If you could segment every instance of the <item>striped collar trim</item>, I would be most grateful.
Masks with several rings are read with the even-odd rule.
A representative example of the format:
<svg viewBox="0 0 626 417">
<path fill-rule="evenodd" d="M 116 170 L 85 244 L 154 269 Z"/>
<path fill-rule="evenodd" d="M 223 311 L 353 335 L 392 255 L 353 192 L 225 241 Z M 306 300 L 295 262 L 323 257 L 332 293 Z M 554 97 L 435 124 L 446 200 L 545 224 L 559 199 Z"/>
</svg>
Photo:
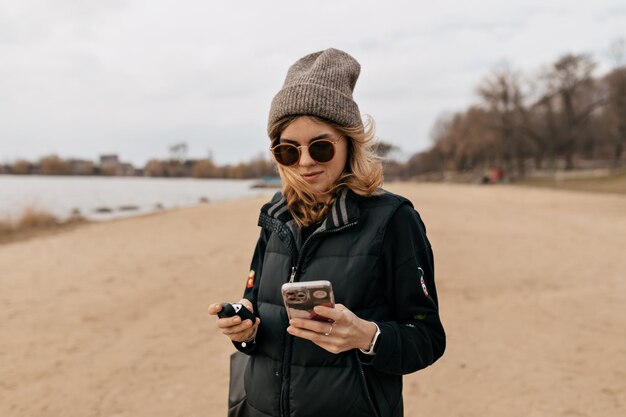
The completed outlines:
<svg viewBox="0 0 626 417">
<path fill-rule="evenodd" d="M 358 218 L 359 212 L 357 201 L 357 197 L 349 188 L 344 187 L 335 200 L 324 222 L 325 229 L 332 229 L 341 227 L 353 222 Z M 292 219 L 285 197 L 280 193 L 276 193 L 270 202 L 264 205 L 262 209 L 263 213 L 284 223 Z"/>
<path fill-rule="evenodd" d="M 355 201 L 352 199 L 348 200 L 348 196 L 352 196 L 353 194 L 349 188 L 344 187 L 334 202 L 324 223 L 326 225 L 326 229 L 338 228 L 348 224 L 358 216 L 358 208 Z M 350 216 L 349 210 L 353 213 L 356 209 L 356 216 Z"/>
</svg>

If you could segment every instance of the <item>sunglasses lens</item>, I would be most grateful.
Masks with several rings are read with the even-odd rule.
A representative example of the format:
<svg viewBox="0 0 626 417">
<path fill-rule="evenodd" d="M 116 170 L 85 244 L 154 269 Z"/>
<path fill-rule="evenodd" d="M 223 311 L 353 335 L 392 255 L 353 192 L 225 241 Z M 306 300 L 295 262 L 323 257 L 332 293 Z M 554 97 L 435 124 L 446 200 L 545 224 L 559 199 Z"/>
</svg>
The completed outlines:
<svg viewBox="0 0 626 417">
<path fill-rule="evenodd" d="M 329 162 L 333 159 L 335 152 L 334 143 L 328 140 L 319 140 L 312 143 L 307 147 L 311 158 L 318 162 L 323 163 Z M 279 144 L 272 148 L 272 151 L 278 163 L 287 166 L 295 165 L 300 159 L 300 152 L 297 146 L 290 144 Z"/>
<path fill-rule="evenodd" d="M 312 143 L 309 147 L 309 152 L 312 158 L 317 161 L 322 163 L 329 162 L 334 156 L 334 146 L 332 142 L 327 140 L 320 140 Z"/>
<path fill-rule="evenodd" d="M 295 164 L 299 159 L 299 154 L 298 149 L 296 146 L 288 144 L 282 144 L 274 147 L 273 152 L 276 159 L 280 164 L 288 166 Z"/>
</svg>

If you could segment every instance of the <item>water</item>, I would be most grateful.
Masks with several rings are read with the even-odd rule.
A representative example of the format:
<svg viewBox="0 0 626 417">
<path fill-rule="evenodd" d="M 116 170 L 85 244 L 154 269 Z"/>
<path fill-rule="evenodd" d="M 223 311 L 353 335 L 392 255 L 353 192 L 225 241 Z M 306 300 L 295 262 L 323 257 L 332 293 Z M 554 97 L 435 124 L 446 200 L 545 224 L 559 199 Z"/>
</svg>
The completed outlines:
<svg viewBox="0 0 626 417">
<path fill-rule="evenodd" d="M 147 213 L 159 210 L 199 204 L 205 201 L 216 201 L 263 195 L 270 195 L 277 190 L 267 189 L 251 189 L 252 180 L 229 180 L 207 179 L 127 177 L 86 177 L 24 176 L 0 175 L 0 219 L 17 216 L 30 207 L 43 210 L 63 219 L 70 217 L 73 211 L 78 210 L 82 216 L 92 220 L 104 220 Z"/>
</svg>

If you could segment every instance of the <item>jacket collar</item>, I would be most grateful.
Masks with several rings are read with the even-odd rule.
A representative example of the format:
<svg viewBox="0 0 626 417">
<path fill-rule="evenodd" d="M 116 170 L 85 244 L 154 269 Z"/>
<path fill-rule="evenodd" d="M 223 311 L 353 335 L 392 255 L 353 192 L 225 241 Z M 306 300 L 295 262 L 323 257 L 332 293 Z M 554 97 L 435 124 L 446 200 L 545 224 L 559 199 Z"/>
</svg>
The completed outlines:
<svg viewBox="0 0 626 417">
<path fill-rule="evenodd" d="M 359 216 L 358 197 L 354 192 L 345 186 L 339 193 L 328 213 L 326 218 L 320 227 L 320 231 L 337 229 L 357 221 Z M 261 215 L 259 219 L 259 225 L 263 227 L 269 223 L 275 223 L 276 220 L 284 224 L 289 223 L 293 218 L 288 208 L 287 202 L 283 194 L 279 192 L 274 195 L 271 201 L 265 204 L 261 209 Z"/>
</svg>

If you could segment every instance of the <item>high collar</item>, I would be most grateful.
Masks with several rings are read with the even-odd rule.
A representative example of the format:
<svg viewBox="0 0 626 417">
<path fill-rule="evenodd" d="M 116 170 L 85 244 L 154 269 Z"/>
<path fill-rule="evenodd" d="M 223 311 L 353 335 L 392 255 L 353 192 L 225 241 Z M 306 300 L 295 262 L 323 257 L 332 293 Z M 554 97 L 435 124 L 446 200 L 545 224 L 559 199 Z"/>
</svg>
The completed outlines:
<svg viewBox="0 0 626 417">
<path fill-rule="evenodd" d="M 328 212 L 327 216 L 320 227 L 323 230 L 330 230 L 340 228 L 356 221 L 359 217 L 358 196 L 346 186 L 339 193 Z M 280 192 L 275 194 L 271 201 L 265 204 L 261 210 L 261 216 L 259 220 L 259 225 L 263 227 L 268 224 L 267 217 L 271 219 L 271 224 L 277 220 L 285 225 L 293 219 L 288 207 L 286 199 Z M 266 221 L 262 222 L 263 217 Z"/>
</svg>

